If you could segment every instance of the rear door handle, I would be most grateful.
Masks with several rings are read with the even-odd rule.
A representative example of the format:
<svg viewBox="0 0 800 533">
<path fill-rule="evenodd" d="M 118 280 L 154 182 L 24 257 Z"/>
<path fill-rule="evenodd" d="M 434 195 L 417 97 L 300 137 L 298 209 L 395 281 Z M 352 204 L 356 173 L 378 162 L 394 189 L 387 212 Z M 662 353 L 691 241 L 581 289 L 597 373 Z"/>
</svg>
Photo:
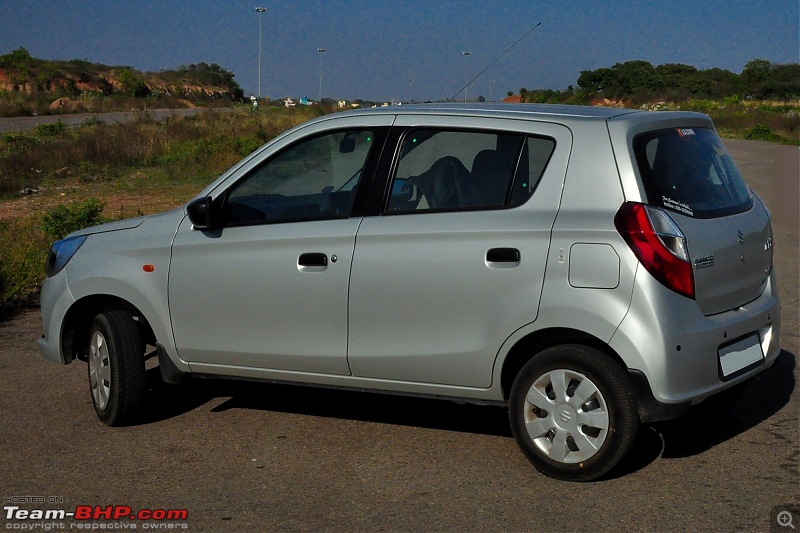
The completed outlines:
<svg viewBox="0 0 800 533">
<path fill-rule="evenodd" d="M 320 253 L 304 253 L 299 256 L 298 262 L 298 266 L 305 267 L 326 267 L 328 264 L 328 259 L 326 254 Z"/>
<path fill-rule="evenodd" d="M 519 250 L 514 248 L 494 248 L 487 251 L 486 256 L 486 263 L 514 263 L 519 264 L 521 256 Z"/>
</svg>

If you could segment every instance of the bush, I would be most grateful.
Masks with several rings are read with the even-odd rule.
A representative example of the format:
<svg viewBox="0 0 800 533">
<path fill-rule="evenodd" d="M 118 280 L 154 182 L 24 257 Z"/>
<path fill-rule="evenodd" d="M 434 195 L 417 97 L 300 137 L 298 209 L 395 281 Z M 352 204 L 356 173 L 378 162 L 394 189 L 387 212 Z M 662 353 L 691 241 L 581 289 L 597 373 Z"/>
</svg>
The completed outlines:
<svg viewBox="0 0 800 533">
<path fill-rule="evenodd" d="M 40 285 L 44 278 L 44 267 L 48 251 L 48 242 L 34 216 L 27 219 L 14 219 L 7 221 L 0 221 L 0 248 L 4 251 L 0 256 L 0 319 L 10 316 L 19 309 L 37 304 Z"/>
<path fill-rule="evenodd" d="M 36 126 L 36 134 L 40 136 L 55 136 L 61 134 L 66 129 L 67 125 L 63 121 L 59 119 L 56 123 L 51 123 L 41 124 Z"/>
<path fill-rule="evenodd" d="M 4 318 L 7 313 L 10 309 L 7 309 L 8 305 L 5 304 L 8 284 L 6 279 L 7 277 L 1 263 L 0 264 L 0 319 Z"/>
<path fill-rule="evenodd" d="M 249 136 L 235 139 L 234 143 L 236 152 L 239 156 L 244 157 L 258 149 L 264 142 L 259 138 Z"/>
<path fill-rule="evenodd" d="M 63 239 L 66 235 L 83 228 L 97 225 L 105 222 L 101 215 L 106 204 L 96 198 L 90 198 L 83 202 L 74 202 L 69 205 L 59 205 L 47 211 L 42 218 L 42 228 L 46 234 L 54 240 Z"/>
<path fill-rule="evenodd" d="M 749 140 L 756 140 L 771 141 L 775 140 L 776 135 L 772 131 L 770 127 L 765 124 L 759 123 L 754 126 L 745 133 L 745 138 Z"/>
</svg>

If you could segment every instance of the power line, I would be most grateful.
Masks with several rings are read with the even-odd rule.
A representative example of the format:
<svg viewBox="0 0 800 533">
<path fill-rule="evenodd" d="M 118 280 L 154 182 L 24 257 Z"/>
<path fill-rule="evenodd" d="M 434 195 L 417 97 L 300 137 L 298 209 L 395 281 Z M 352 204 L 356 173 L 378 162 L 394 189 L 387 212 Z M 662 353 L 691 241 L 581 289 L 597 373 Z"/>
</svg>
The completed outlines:
<svg viewBox="0 0 800 533">
<path fill-rule="evenodd" d="M 450 100 L 453 100 L 473 82 L 492 66 L 507 53 L 523 40 L 531 33 L 542 24 L 540 21 L 537 25 L 532 28 L 503 52 L 487 66 L 482 70 L 473 78 L 451 97 Z"/>
</svg>

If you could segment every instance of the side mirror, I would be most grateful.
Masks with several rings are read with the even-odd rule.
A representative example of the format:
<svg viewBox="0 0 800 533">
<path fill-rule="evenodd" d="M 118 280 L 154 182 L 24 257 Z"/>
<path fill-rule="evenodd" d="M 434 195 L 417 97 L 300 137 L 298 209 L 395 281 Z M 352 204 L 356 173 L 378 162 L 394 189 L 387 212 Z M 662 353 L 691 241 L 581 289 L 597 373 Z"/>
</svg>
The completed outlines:
<svg viewBox="0 0 800 533">
<path fill-rule="evenodd" d="M 214 229 L 213 204 L 210 196 L 206 196 L 194 200 L 189 203 L 186 208 L 188 217 L 194 228 L 202 230 L 205 229 Z"/>
</svg>

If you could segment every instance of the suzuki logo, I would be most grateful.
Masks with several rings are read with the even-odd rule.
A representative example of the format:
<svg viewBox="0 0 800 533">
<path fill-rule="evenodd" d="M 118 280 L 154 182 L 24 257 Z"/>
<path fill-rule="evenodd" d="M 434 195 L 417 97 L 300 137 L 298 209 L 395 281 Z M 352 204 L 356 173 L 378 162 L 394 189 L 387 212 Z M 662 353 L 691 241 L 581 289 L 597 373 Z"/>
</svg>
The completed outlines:
<svg viewBox="0 0 800 533">
<path fill-rule="evenodd" d="M 738 232 L 738 240 L 739 244 L 743 245 L 744 243 L 744 234 L 743 234 L 740 229 Z"/>
<path fill-rule="evenodd" d="M 564 409 L 560 414 L 560 418 L 564 423 L 568 423 L 572 418 L 572 416 L 570 410 L 566 409 Z"/>
</svg>

